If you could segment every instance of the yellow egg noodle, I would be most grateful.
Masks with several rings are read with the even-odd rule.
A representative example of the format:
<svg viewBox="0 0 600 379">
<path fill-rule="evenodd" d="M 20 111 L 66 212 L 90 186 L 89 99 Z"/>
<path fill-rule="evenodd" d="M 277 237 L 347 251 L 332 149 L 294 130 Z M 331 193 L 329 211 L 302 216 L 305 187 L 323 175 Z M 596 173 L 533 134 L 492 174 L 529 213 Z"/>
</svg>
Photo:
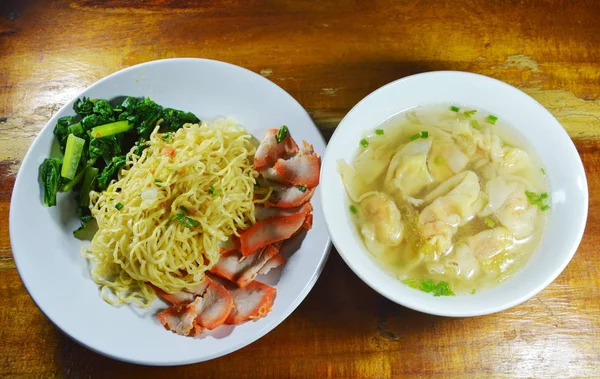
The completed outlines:
<svg viewBox="0 0 600 379">
<path fill-rule="evenodd" d="M 212 123 L 188 124 L 174 133 L 159 133 L 159 125 L 155 128 L 141 156 L 136 156 L 133 149 L 127 154 L 127 162 L 121 171 L 117 181 L 113 181 L 104 192 L 90 192 L 90 209 L 98 224 L 99 230 L 83 254 L 93 262 L 92 277 L 101 286 L 103 299 L 112 304 L 135 303 L 146 308 L 156 297 L 150 283 L 170 293 L 192 288 L 202 281 L 205 272 L 218 261 L 221 244 L 231 236 L 255 223 L 253 198 L 258 174 L 251 166 L 256 149 L 256 142 L 246 130 L 228 118 Z M 257 194 L 268 198 L 269 194 L 257 189 Z"/>
</svg>

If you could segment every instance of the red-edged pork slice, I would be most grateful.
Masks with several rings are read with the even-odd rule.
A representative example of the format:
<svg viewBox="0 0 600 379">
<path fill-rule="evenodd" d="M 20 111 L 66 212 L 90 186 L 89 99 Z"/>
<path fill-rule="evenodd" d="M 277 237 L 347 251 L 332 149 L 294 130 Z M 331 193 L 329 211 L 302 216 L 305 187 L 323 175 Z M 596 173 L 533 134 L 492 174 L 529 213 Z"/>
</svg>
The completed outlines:
<svg viewBox="0 0 600 379">
<path fill-rule="evenodd" d="M 212 330 L 224 323 L 226 319 L 229 315 L 233 307 L 233 300 L 231 295 L 227 289 L 220 284 L 215 282 L 209 278 L 207 278 L 208 283 L 206 291 L 202 297 L 198 296 L 195 300 L 186 307 L 186 311 L 192 310 L 196 316 L 194 321 L 203 328 Z"/>
<path fill-rule="evenodd" d="M 180 291 L 174 294 L 170 294 L 155 286 L 152 286 L 157 294 L 166 301 L 172 304 L 177 306 L 186 305 L 190 303 L 194 300 L 195 294 L 185 291 Z"/>
<path fill-rule="evenodd" d="M 265 169 L 273 166 L 278 159 L 291 157 L 298 153 L 299 150 L 297 145 L 290 135 L 289 130 L 283 141 L 278 144 L 276 137 L 278 129 L 268 129 L 266 132 L 255 154 L 253 166 L 254 169 L 260 172 Z"/>
<path fill-rule="evenodd" d="M 240 238 L 241 246 L 240 251 L 243 255 L 247 256 L 262 247 L 280 241 L 286 240 L 296 233 L 302 226 L 306 218 L 306 214 L 301 213 L 284 216 L 279 216 L 271 217 L 267 219 L 259 221 L 248 229 L 241 233 Z"/>
<path fill-rule="evenodd" d="M 231 288 L 230 292 L 233 298 L 234 307 L 225 322 L 228 324 L 238 324 L 250 320 L 254 320 L 266 316 L 270 311 L 276 295 L 276 289 L 263 283 L 257 281 L 253 281 L 243 288 Z"/>
<path fill-rule="evenodd" d="M 160 321 L 167 329 L 172 331 L 177 334 L 186 336 L 192 333 L 194 334 L 198 333 L 199 328 L 195 328 L 195 322 L 196 314 L 193 309 L 189 309 L 186 307 L 170 306 L 170 307 L 158 313 L 157 316 Z"/>
<path fill-rule="evenodd" d="M 233 235 L 234 236 L 230 236 L 228 240 L 222 243 L 221 244 L 220 254 L 225 254 L 229 252 L 234 251 L 239 249 L 239 239 L 237 236 Z"/>
<path fill-rule="evenodd" d="M 286 260 L 283 256 L 282 256 L 278 254 L 273 257 L 262 267 L 258 273 L 259 274 L 267 274 L 270 270 L 285 264 Z"/>
<path fill-rule="evenodd" d="M 298 207 L 309 201 L 314 194 L 315 188 L 303 190 L 300 189 L 296 186 L 287 186 L 289 187 L 275 188 L 269 199 L 265 202 L 265 206 L 270 207 L 284 208 L 285 209 Z"/>
<path fill-rule="evenodd" d="M 313 220 L 313 215 L 314 214 L 310 213 L 308 214 L 307 214 L 306 218 L 303 224 L 303 228 L 307 230 L 309 230 L 312 228 Z"/>
<path fill-rule="evenodd" d="M 255 217 L 257 221 L 261 221 L 274 216 L 285 216 L 293 214 L 302 213 L 307 214 L 311 212 L 313 208 L 310 203 L 306 203 L 301 206 L 293 208 L 288 208 L 286 209 L 282 208 L 268 207 L 258 204 L 255 205 Z"/>
<path fill-rule="evenodd" d="M 274 178 L 281 178 L 276 181 L 284 181 L 290 184 L 310 188 L 316 187 L 319 183 L 320 167 L 320 160 L 317 154 L 313 153 L 309 155 L 301 155 L 299 154 L 287 160 L 279 159 L 272 169 L 278 174 L 276 175 L 270 175 Z"/>
<path fill-rule="evenodd" d="M 242 288 L 252 281 L 257 276 L 259 271 L 275 256 L 280 252 L 278 246 L 270 245 L 259 249 L 259 250 L 248 256 L 244 256 L 238 252 L 232 252 L 222 257 L 211 270 L 212 273 L 236 283 Z"/>
</svg>

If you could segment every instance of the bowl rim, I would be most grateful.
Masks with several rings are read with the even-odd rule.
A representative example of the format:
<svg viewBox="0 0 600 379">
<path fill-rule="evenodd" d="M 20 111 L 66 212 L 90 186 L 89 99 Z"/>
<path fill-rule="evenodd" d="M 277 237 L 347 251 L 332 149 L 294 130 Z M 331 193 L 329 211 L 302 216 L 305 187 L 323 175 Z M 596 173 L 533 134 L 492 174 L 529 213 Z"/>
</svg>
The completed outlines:
<svg viewBox="0 0 600 379">
<path fill-rule="evenodd" d="M 589 208 L 589 191 L 586 174 L 581 158 L 577 153 L 579 166 L 583 177 L 584 201 L 584 211 L 577 224 L 577 233 L 573 240 L 571 249 L 560 265 L 535 286 L 536 287 L 524 295 L 504 302 L 498 305 L 477 311 L 452 309 L 446 306 L 441 306 L 437 309 L 422 305 L 417 302 L 395 297 L 390 289 L 379 285 L 356 264 L 351 256 L 340 248 L 340 240 L 344 236 L 336 235 L 332 226 L 333 221 L 327 210 L 326 199 L 328 186 L 324 185 L 321 193 L 323 212 L 331 240 L 337 252 L 352 271 L 366 284 L 378 293 L 393 302 L 410 309 L 431 315 L 450 317 L 471 317 L 492 314 L 508 309 L 523 303 L 536 295 L 547 287 L 561 274 L 572 259 L 578 249 L 584 234 Z M 464 76 L 466 80 L 487 81 L 495 85 L 499 85 L 526 96 L 531 102 L 532 106 L 538 107 L 538 111 L 545 113 L 554 119 L 561 128 L 557 131 L 576 153 L 577 149 L 573 141 L 557 119 L 540 103 L 522 90 L 498 79 L 484 75 L 465 71 L 445 70 L 418 73 L 400 78 L 384 85 L 369 93 L 353 106 L 349 112 L 343 117 L 330 138 L 323 159 L 323 168 L 327 167 L 326 162 L 332 159 L 330 146 L 334 140 L 342 135 L 342 128 L 344 124 L 368 100 L 391 87 L 400 85 L 404 82 L 437 76 L 441 77 L 449 75 Z M 321 182 L 326 184 L 325 168 L 321 172 Z M 401 111 L 387 115 L 386 120 L 405 111 Z M 362 245 L 359 249 L 365 254 L 369 254 Z M 543 236 L 540 244 L 547 237 Z M 520 271 L 525 267 L 521 267 L 516 273 Z M 347 197 L 346 192 L 343 197 Z"/>
<path fill-rule="evenodd" d="M 39 299 L 32 292 L 32 283 L 24 277 L 19 267 L 23 265 L 20 254 L 14 254 L 19 249 L 15 244 L 17 234 L 14 209 L 18 198 L 15 193 L 26 174 L 20 168 L 17 173 L 11 194 L 8 222 L 9 226 L 9 235 L 11 242 L 11 249 L 18 275 L 29 296 L 40 311 L 55 327 L 73 341 L 99 354 L 119 361 L 141 365 L 156 366 L 175 366 L 193 364 L 215 359 L 235 352 L 259 340 L 286 320 L 308 296 L 323 271 L 331 250 L 332 243 L 329 234 L 323 247 L 323 251 L 313 272 L 300 292 L 298 292 L 286 308 L 282 309 L 276 319 L 254 332 L 251 336 L 236 344 L 215 353 L 208 354 L 200 358 L 176 361 L 162 361 L 158 362 L 125 357 L 94 347 L 93 338 L 78 338 L 55 317 L 50 316 L 48 310 L 41 307 Z M 315 129 L 315 138 L 319 138 L 326 148 L 326 140 L 306 110 L 295 98 L 279 85 L 247 68 L 230 63 L 213 59 L 188 57 L 178 57 L 153 60 L 140 63 L 117 70 L 95 81 L 80 91 L 56 111 L 37 133 L 21 161 L 20 167 L 33 158 L 33 152 L 41 141 L 40 135 L 56 121 L 61 113 L 70 106 L 73 101 L 100 85 L 130 71 L 135 71 L 141 67 L 182 62 L 195 62 L 216 65 L 243 72 L 261 80 L 266 85 L 278 90 L 282 96 L 295 105 L 302 114 L 311 122 Z"/>
</svg>

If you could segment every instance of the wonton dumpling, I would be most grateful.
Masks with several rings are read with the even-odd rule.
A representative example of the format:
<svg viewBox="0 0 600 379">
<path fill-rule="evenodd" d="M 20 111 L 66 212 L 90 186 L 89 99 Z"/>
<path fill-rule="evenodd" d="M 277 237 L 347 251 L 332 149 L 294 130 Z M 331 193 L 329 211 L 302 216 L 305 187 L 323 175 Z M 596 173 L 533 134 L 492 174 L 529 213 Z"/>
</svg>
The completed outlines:
<svg viewBox="0 0 600 379">
<path fill-rule="evenodd" d="M 358 154 L 352 163 L 352 165 L 356 171 L 361 173 L 361 180 L 367 185 L 371 184 L 374 181 L 382 174 L 383 174 L 388 166 L 388 163 L 394 151 L 381 147 L 378 148 L 369 146 L 365 150 Z"/>
<path fill-rule="evenodd" d="M 387 172 L 385 181 L 386 187 L 391 193 L 399 191 L 403 197 L 412 197 L 434 181 L 427 167 L 427 156 L 432 144 L 431 139 L 418 139 L 407 144 L 394 155 L 391 161 Z"/>
<path fill-rule="evenodd" d="M 360 219 L 364 220 L 361 230 L 367 245 L 370 251 L 376 254 L 385 246 L 396 246 L 400 244 L 403 236 L 404 226 L 400 212 L 392 199 L 384 193 L 378 192 L 374 192 L 370 195 L 365 197 L 360 204 L 362 210 Z"/>
<path fill-rule="evenodd" d="M 457 145 L 451 142 L 442 142 L 434 141 L 427 162 L 428 168 L 435 180 L 440 182 L 445 180 L 454 175 L 459 173 L 464 169 L 470 159 L 459 149 Z"/>
<path fill-rule="evenodd" d="M 479 202 L 480 187 L 477 175 L 471 171 L 467 171 L 449 179 L 429 194 L 437 195 L 434 199 L 428 198 L 433 201 L 427 206 L 423 210 L 419 216 L 419 226 L 423 237 L 439 251 L 444 252 L 448 250 L 452 245 L 452 237 L 456 232 L 459 226 L 467 222 L 478 210 L 480 201 Z"/>
<path fill-rule="evenodd" d="M 526 237 L 532 234 L 535 228 L 538 211 L 537 206 L 530 204 L 525 193 L 527 187 L 522 179 L 517 177 L 505 176 L 500 176 L 489 181 L 486 186 L 486 190 L 488 197 L 488 203 L 479 215 L 486 216 L 493 213 L 504 227 L 510 230 L 514 235 L 518 239 Z"/>
</svg>

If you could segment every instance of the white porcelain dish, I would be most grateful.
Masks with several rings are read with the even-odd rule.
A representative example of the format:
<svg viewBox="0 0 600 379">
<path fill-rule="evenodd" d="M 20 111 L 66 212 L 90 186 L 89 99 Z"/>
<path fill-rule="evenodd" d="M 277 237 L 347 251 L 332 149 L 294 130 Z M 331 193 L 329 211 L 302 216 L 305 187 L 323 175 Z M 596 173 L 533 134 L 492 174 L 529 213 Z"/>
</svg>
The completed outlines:
<svg viewBox="0 0 600 379">
<path fill-rule="evenodd" d="M 366 283 L 382 295 L 399 304 L 415 310 L 436 315 L 461 317 L 494 313 L 517 305 L 532 297 L 551 283 L 565 268 L 575 253 L 583 235 L 588 212 L 588 191 L 586 177 L 581 160 L 573 143 L 561 125 L 543 106 L 523 92 L 503 82 L 477 74 L 458 72 L 431 72 L 403 78 L 384 86 L 367 96 L 354 107 L 339 124 L 328 145 L 323 162 L 321 178 L 321 192 L 325 220 L 335 247 L 350 268 Z M 335 164 L 340 158 L 350 162 L 356 154 L 363 131 L 370 131 L 390 117 L 411 108 L 436 103 L 462 105 L 491 112 L 509 123 L 525 138 L 538 155 L 546 171 L 551 192 L 552 208 L 540 246 L 526 265 L 511 278 L 494 288 L 474 295 L 447 297 L 437 297 L 411 288 L 386 273 L 368 254 L 352 223 L 344 188 Z"/>
<path fill-rule="evenodd" d="M 154 315 L 157 310 L 166 306 L 158 301 L 149 309 L 142 311 L 129 306 L 114 307 L 101 300 L 98 287 L 90 278 L 87 262 L 79 253 L 84 243 L 72 237 L 72 232 L 78 225 L 73 202 L 59 197 L 58 206 L 50 208 L 43 206 L 38 178 L 38 166 L 49 154 L 54 140 L 53 129 L 58 118 L 74 114 L 71 101 L 60 110 L 40 132 L 25 157 L 17 176 L 10 207 L 10 235 L 13 253 L 22 281 L 35 302 L 51 321 L 72 338 L 91 349 L 115 359 L 146 365 L 174 365 L 200 362 L 221 356 L 246 346 L 267 333 L 284 320 L 304 299 L 318 278 L 328 254 L 330 243 L 321 211 L 319 189 L 312 201 L 315 209 L 313 227 L 297 245 L 297 249 L 282 269 L 260 279 L 276 287 L 277 295 L 272 311 L 265 318 L 237 326 L 221 326 L 210 334 L 195 338 L 181 337 L 164 329 Z M 323 155 L 325 143 L 317 128 L 301 105 L 282 89 L 270 81 L 246 69 L 222 62 L 200 59 L 171 59 L 146 63 L 125 69 L 100 80 L 77 96 L 108 99 L 123 95 L 146 96 L 165 106 L 194 112 L 201 119 L 210 120 L 229 115 L 260 139 L 266 129 L 287 125 L 296 141 L 305 140 L 313 144 L 316 152 Z"/>
</svg>

